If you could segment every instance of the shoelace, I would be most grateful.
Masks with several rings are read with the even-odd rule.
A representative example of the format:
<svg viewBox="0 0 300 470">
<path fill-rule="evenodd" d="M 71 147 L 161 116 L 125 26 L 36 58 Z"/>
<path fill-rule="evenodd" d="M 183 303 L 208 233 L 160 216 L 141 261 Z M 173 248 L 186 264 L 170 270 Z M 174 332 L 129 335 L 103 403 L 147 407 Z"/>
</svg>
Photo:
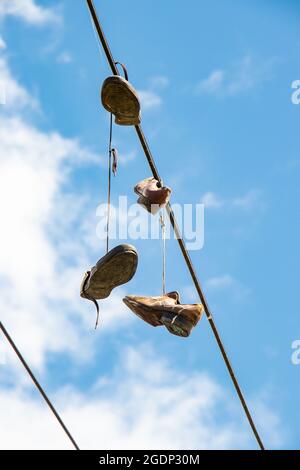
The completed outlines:
<svg viewBox="0 0 300 470">
<path fill-rule="evenodd" d="M 108 183 L 107 206 L 107 213 L 106 236 L 106 254 L 109 250 L 109 238 L 110 226 L 111 192 L 111 176 L 112 172 L 116 177 L 118 162 L 118 154 L 116 149 L 112 147 L 112 138 L 113 120 L 113 116 L 111 112 L 110 117 L 109 134 L 108 157 Z M 90 276 L 90 272 L 88 272 L 85 280 L 83 285 L 82 292 L 85 298 L 93 302 L 96 308 L 97 315 L 96 317 L 95 330 L 97 329 L 99 321 L 99 317 L 100 311 L 99 305 L 96 299 L 86 294 L 85 291 L 86 284 Z"/>
<path fill-rule="evenodd" d="M 110 220 L 110 216 L 111 194 L 111 173 L 112 155 L 113 151 L 112 146 L 112 134 L 113 120 L 113 116 L 111 112 L 110 117 L 109 139 L 108 154 L 108 185 L 107 206 L 107 222 L 106 231 L 107 235 L 106 242 L 106 253 L 108 253 L 109 249 L 109 238 Z"/>
<path fill-rule="evenodd" d="M 109 237 L 110 223 L 111 201 L 111 174 L 113 173 L 114 176 L 116 176 L 118 165 L 118 153 L 116 149 L 112 147 L 113 132 L 113 116 L 111 112 L 110 117 L 109 137 L 108 154 L 108 185 L 107 208 L 107 224 L 106 229 L 107 233 L 106 246 L 106 254 L 109 250 Z"/>
<path fill-rule="evenodd" d="M 162 295 L 164 296 L 166 293 L 166 233 L 165 226 L 164 209 L 162 209 L 160 213 L 160 222 L 162 237 Z"/>
<path fill-rule="evenodd" d="M 96 299 L 92 297 L 87 295 L 85 291 L 86 284 L 90 277 L 90 271 L 87 271 L 85 275 L 85 279 L 82 286 L 81 295 L 82 296 L 87 299 L 93 302 L 96 308 L 97 315 L 96 317 L 95 330 L 97 329 L 99 321 L 99 316 L 100 310 L 99 305 Z"/>
</svg>

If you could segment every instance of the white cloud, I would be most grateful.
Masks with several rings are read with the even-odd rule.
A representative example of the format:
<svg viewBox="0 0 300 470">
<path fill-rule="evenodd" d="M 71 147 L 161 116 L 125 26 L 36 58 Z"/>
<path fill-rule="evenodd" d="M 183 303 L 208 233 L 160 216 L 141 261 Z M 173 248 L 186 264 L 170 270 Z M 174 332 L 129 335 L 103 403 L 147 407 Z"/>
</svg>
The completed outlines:
<svg viewBox="0 0 300 470">
<path fill-rule="evenodd" d="M 72 63 L 73 59 L 72 56 L 69 52 L 65 51 L 64 50 L 57 58 L 57 62 L 60 63 L 64 64 L 68 64 Z"/>
<path fill-rule="evenodd" d="M 201 81 L 197 86 L 197 92 L 215 93 L 216 92 L 220 90 L 223 84 L 225 73 L 223 70 L 214 70 L 209 76 L 209 77 Z"/>
<path fill-rule="evenodd" d="M 6 101 L 6 94 L 5 87 L 4 82 L 3 84 L 0 80 L 0 105 L 5 105 Z"/>
<path fill-rule="evenodd" d="M 136 150 L 132 150 L 125 153 L 124 152 L 120 153 L 118 153 L 118 162 L 122 165 L 126 166 L 127 165 L 136 159 L 137 155 L 137 151 Z"/>
<path fill-rule="evenodd" d="M 207 192 L 201 197 L 200 202 L 204 204 L 206 209 L 238 209 L 242 211 L 255 210 L 260 210 L 265 208 L 265 203 L 262 195 L 262 191 L 258 189 L 250 189 L 246 194 L 242 196 L 238 196 L 230 198 L 223 198 L 211 191 Z"/>
<path fill-rule="evenodd" d="M 224 203 L 224 201 L 218 197 L 215 193 L 211 192 L 208 192 L 204 194 L 201 199 L 200 202 L 205 205 L 205 208 L 209 208 L 216 209 L 223 207 Z"/>
<path fill-rule="evenodd" d="M 7 105 L 1 108 L 0 121 L 0 170 L 1 174 L 0 197 L 1 230 L 0 239 L 0 308 L 3 322 L 11 330 L 22 350 L 26 351 L 26 356 L 33 365 L 40 368 L 44 367 L 47 353 L 65 352 L 73 355 L 76 360 L 83 360 L 93 353 L 97 334 L 90 337 L 95 321 L 94 306 L 79 297 L 79 288 L 83 272 L 101 257 L 101 243 L 99 239 L 95 250 L 96 213 L 87 207 L 87 200 L 65 191 L 65 184 L 69 182 L 70 172 L 76 165 L 102 163 L 101 158 L 82 146 L 78 140 L 65 138 L 57 132 L 43 132 L 25 120 L 23 111 L 31 108 L 32 100 L 30 95 L 13 77 L 5 59 L 0 56 L 0 67 L 4 74 L 7 92 Z M 123 291 L 121 289 L 100 305 L 103 316 L 102 329 L 110 329 L 131 319 L 122 302 Z M 91 220 L 89 228 L 95 236 L 87 235 L 86 228 L 87 220 Z"/>
<path fill-rule="evenodd" d="M 250 289 L 244 285 L 238 280 L 230 274 L 224 274 L 212 277 L 206 280 L 205 284 L 205 290 L 213 295 L 219 295 L 223 298 L 225 294 L 229 295 L 234 301 L 239 302 L 243 301 L 250 293 Z M 186 301 L 190 303 L 193 302 L 200 302 L 199 296 L 193 285 L 186 285 L 182 290 L 183 294 L 186 298 Z"/>
<path fill-rule="evenodd" d="M 262 195 L 261 191 L 256 189 L 252 189 L 245 195 L 241 197 L 235 198 L 232 202 L 233 206 L 243 209 L 247 210 L 254 209 L 258 209 L 263 207 L 264 205 L 262 199 Z"/>
<path fill-rule="evenodd" d="M 28 92 L 23 88 L 13 76 L 11 71 L 7 65 L 5 58 L 0 56 L 0 77 L 2 92 L 5 97 L 4 102 L 6 111 L 12 109 L 16 110 L 28 106 L 35 108 L 39 107 L 36 100 L 30 96 Z"/>
<path fill-rule="evenodd" d="M 55 13 L 53 9 L 46 8 L 41 6 L 33 0 L 1 0 L 0 5 L 0 19 L 8 16 L 12 16 L 17 17 L 29 23 L 37 25 L 43 25 L 50 22 L 55 22 L 59 20 L 59 16 Z"/>
<path fill-rule="evenodd" d="M 272 77 L 272 72 L 276 59 L 261 60 L 249 55 L 245 55 L 242 59 L 227 69 L 217 69 L 211 72 L 209 76 L 198 83 L 196 87 L 196 93 L 206 93 L 221 97 L 228 96 L 233 96 L 252 89 L 271 79 Z"/>
<path fill-rule="evenodd" d="M 229 286 L 232 286 L 235 282 L 233 278 L 229 275 L 228 274 L 224 275 L 217 277 L 210 278 L 206 283 L 207 288 L 217 289 L 220 288 L 225 288 Z"/>
<path fill-rule="evenodd" d="M 169 84 L 170 82 L 168 77 L 162 75 L 158 75 L 156 76 L 155 76 L 150 79 L 150 83 L 151 87 L 155 89 L 160 88 L 158 89 L 166 88 Z"/>
<path fill-rule="evenodd" d="M 232 406 L 230 395 L 205 373 L 182 374 L 160 357 L 158 361 L 155 353 L 145 345 L 137 349 L 129 348 L 121 351 L 120 358 L 113 375 L 109 377 L 102 377 L 90 390 L 83 393 L 71 387 L 67 387 L 54 397 L 56 405 L 68 427 L 82 449 L 223 449 L 256 448 L 255 442 L 238 404 Z M 1 390 L 0 395 L 1 438 L 0 443 L 1 449 L 67 449 L 71 447 L 65 435 L 40 399 L 33 399 L 23 389 Z M 264 404 L 263 415 L 268 415 L 268 424 L 262 422 L 260 429 L 264 437 L 269 423 L 277 437 L 277 445 L 282 444 L 280 418 Z M 261 414 L 258 408 L 257 417 Z M 219 419 L 221 413 L 223 418 Z"/>
<path fill-rule="evenodd" d="M 224 275 L 218 276 L 213 277 L 207 280 L 205 284 L 206 289 L 210 291 L 219 292 L 219 290 L 222 294 L 225 292 L 229 292 L 236 301 L 240 301 L 244 299 L 251 291 L 239 281 L 230 275 L 225 273 Z"/>
<path fill-rule="evenodd" d="M 0 36 L 0 49 L 6 49 L 6 44 L 3 38 Z"/>
<path fill-rule="evenodd" d="M 146 110 L 158 108 L 160 107 L 162 103 L 162 99 L 161 98 L 156 92 L 149 90 L 138 90 L 138 95 L 140 99 L 141 103 L 142 109 Z"/>
<path fill-rule="evenodd" d="M 141 102 L 142 110 L 157 109 L 161 107 L 163 101 L 162 98 L 158 92 L 165 88 L 169 85 L 169 81 L 168 77 L 162 75 L 158 75 L 150 78 L 149 83 L 149 88 L 142 90 L 138 90 L 138 94 Z"/>
<path fill-rule="evenodd" d="M 253 406 L 254 412 L 254 417 L 260 429 L 264 429 L 264 436 L 269 446 L 275 449 L 277 449 L 281 447 L 284 440 L 286 440 L 288 433 L 280 418 L 278 414 L 271 410 L 270 405 L 267 405 L 265 399 L 260 398 L 252 401 L 251 405 Z"/>
<path fill-rule="evenodd" d="M 2 219 L 0 254 L 0 275 L 2 280 L 0 290 L 2 317 L 3 322 L 13 326 L 13 330 L 21 345 L 35 365 L 42 366 L 47 352 L 64 351 L 78 356 L 84 335 L 81 336 L 81 328 L 86 332 L 91 330 L 94 322 L 94 308 L 79 297 L 79 287 L 84 270 L 89 267 L 88 253 L 92 247 L 86 243 L 87 239 L 81 228 L 81 220 L 85 220 L 88 214 L 84 205 L 78 215 L 80 200 L 70 197 L 63 192 L 63 186 L 68 176 L 67 165 L 76 161 L 77 152 L 80 158 L 82 150 L 76 142 L 65 139 L 58 134 L 47 134 L 39 131 L 16 118 L 0 118 L 0 169 L 2 176 L 2 183 L 0 189 L 0 211 Z M 125 318 L 125 310 L 121 302 L 122 293 L 112 295 L 108 304 L 103 309 L 105 315 L 104 328 Z M 77 225 L 75 237 L 72 232 L 75 219 Z M 64 331 L 64 335 L 57 335 L 57 331 Z M 96 226 L 96 218 L 94 214 L 94 230 Z M 92 342 L 87 349 L 93 349 Z"/>
</svg>

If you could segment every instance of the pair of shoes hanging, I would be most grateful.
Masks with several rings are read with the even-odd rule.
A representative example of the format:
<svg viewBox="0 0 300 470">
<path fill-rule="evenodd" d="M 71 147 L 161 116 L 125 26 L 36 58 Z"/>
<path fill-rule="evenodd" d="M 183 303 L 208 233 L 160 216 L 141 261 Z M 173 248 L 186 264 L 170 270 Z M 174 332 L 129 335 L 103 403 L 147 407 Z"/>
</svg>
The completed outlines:
<svg viewBox="0 0 300 470">
<path fill-rule="evenodd" d="M 155 327 L 160 326 L 165 326 L 169 332 L 177 336 L 188 337 L 201 318 L 203 310 L 202 304 L 181 304 L 180 301 L 179 293 L 175 291 L 161 296 L 151 297 L 128 295 L 124 297 L 123 301 L 130 310 L 147 323 Z M 85 274 L 81 287 L 81 297 L 94 301 L 107 298 L 114 288 L 130 281 L 134 275 L 136 271 L 138 263 L 138 254 L 135 248 L 131 245 L 124 244 L 116 247 L 109 251 L 105 256 L 101 258 L 93 268 Z"/>
<path fill-rule="evenodd" d="M 178 292 L 174 291 L 157 297 L 148 297 L 129 295 L 122 300 L 130 310 L 151 326 L 165 326 L 169 332 L 177 336 L 188 337 L 201 318 L 203 308 L 202 304 L 181 304 Z M 97 301 L 108 297 L 113 289 L 130 281 L 136 272 L 138 261 L 138 253 L 134 246 L 123 244 L 108 251 L 109 223 L 109 211 L 108 211 L 107 234 L 107 253 L 97 263 L 93 268 L 85 273 L 81 286 L 80 296 L 94 302 L 97 309 L 97 315 L 96 328 L 98 323 L 99 309 Z M 111 113 L 110 127 L 109 162 L 108 207 L 110 207 L 111 156 L 115 154 L 115 149 L 112 149 L 112 115 L 114 115 L 116 124 L 123 125 L 137 125 L 141 123 L 140 104 L 136 91 L 128 81 L 128 75 L 125 65 L 121 64 L 125 77 L 118 76 L 108 77 L 103 84 L 101 94 L 102 103 L 105 109 Z M 171 193 L 171 189 L 163 185 L 153 177 L 141 181 L 135 186 L 134 191 L 139 197 L 137 202 L 145 208 L 149 213 L 154 214 L 165 207 L 169 200 Z M 163 285 L 164 283 L 164 271 L 163 273 Z"/>
</svg>

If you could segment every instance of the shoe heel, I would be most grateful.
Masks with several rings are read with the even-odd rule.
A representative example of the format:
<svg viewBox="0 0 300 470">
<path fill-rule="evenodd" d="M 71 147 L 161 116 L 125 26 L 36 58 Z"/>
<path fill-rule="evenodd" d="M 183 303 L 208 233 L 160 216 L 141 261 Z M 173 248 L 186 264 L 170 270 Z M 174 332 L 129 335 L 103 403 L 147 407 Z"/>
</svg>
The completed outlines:
<svg viewBox="0 0 300 470">
<path fill-rule="evenodd" d="M 170 312 L 164 312 L 161 318 L 161 321 L 171 334 L 182 337 L 187 337 L 189 336 L 194 325 L 188 320 L 182 316 L 174 314 Z"/>
</svg>

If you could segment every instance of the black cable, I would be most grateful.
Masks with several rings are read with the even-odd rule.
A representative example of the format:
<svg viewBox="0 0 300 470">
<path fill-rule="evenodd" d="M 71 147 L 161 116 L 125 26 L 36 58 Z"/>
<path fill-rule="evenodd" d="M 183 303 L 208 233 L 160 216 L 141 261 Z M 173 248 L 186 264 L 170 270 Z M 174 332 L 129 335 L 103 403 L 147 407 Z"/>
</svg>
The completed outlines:
<svg viewBox="0 0 300 470">
<path fill-rule="evenodd" d="M 72 443 L 76 450 L 80 450 L 77 444 L 65 425 L 61 418 L 43 389 L 35 377 L 33 373 L 20 352 L 9 334 L 2 323 L 0 321 L 0 328 L 21 362 L 31 378 L 37 388 L 49 407 L 61 426 Z"/>
</svg>

